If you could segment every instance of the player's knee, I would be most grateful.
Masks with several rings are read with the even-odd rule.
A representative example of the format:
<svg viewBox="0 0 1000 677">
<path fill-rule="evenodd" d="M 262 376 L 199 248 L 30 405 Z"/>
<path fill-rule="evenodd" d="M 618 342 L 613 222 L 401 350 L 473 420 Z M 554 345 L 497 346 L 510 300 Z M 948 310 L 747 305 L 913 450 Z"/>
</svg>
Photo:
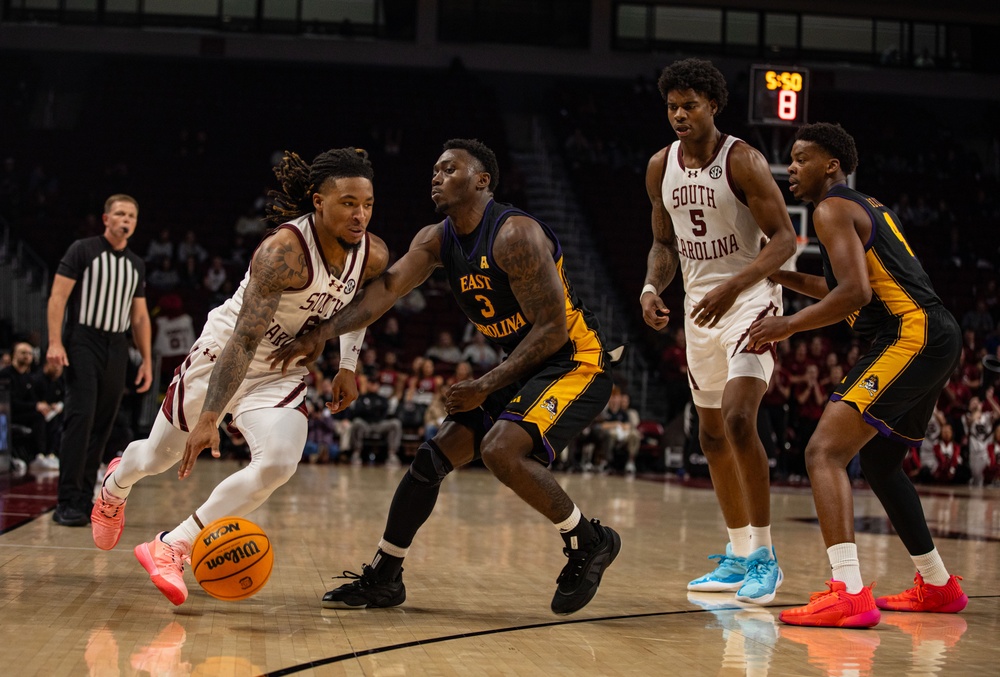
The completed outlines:
<svg viewBox="0 0 1000 677">
<path fill-rule="evenodd" d="M 418 484 L 430 487 L 439 485 L 447 474 L 453 470 L 452 464 L 432 439 L 421 444 L 409 469 L 409 475 Z"/>
<path fill-rule="evenodd" d="M 724 434 L 715 434 L 707 430 L 703 429 L 699 431 L 699 441 L 702 451 L 706 456 L 717 455 L 725 453 L 727 446 L 726 438 Z"/>
<path fill-rule="evenodd" d="M 726 412 L 724 424 L 727 438 L 739 449 L 745 449 L 752 446 L 752 441 L 757 438 L 756 419 L 756 409 L 751 411 L 745 408 L 737 408 Z"/>
</svg>

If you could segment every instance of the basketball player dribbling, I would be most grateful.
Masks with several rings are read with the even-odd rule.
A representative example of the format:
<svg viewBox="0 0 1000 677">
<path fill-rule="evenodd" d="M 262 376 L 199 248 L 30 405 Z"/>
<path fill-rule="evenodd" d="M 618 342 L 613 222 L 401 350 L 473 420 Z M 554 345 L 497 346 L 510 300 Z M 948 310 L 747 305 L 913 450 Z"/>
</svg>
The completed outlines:
<svg viewBox="0 0 1000 677">
<path fill-rule="evenodd" d="M 757 411 L 774 367 L 774 345 L 751 348 L 746 335 L 755 318 L 781 314 L 781 289 L 767 279 L 795 252 L 795 235 L 784 202 L 763 155 L 741 140 L 718 131 L 714 119 L 725 107 L 728 95 L 723 75 L 708 61 L 688 58 L 666 67 L 657 82 L 678 140 L 653 155 L 647 167 L 646 186 L 652 206 L 653 243 L 648 256 L 646 279 L 640 298 L 645 322 L 658 331 L 668 326 L 669 311 L 659 296 L 681 268 L 686 297 L 684 322 L 689 383 L 699 419 L 699 438 L 730 538 L 724 554 L 712 555 L 717 568 L 687 584 L 690 591 L 735 592 L 738 600 L 762 604 L 772 601 L 782 578 L 770 536 L 769 464 L 756 428 Z M 762 248 L 762 234 L 770 239 Z"/>
<path fill-rule="evenodd" d="M 956 613 L 969 602 L 959 583 L 960 577 L 949 574 L 932 540 L 917 491 L 901 466 L 910 448 L 920 446 L 939 395 L 961 360 L 961 333 L 957 322 L 945 308 L 903 234 L 899 218 L 876 199 L 849 188 L 845 183 L 859 162 L 854 139 L 839 125 L 819 123 L 802 127 L 796 132 L 789 169 L 790 190 L 796 197 L 814 205 L 813 222 L 822 249 L 824 277 L 791 271 L 779 271 L 771 278 L 792 290 L 820 300 L 790 316 L 757 320 L 750 330 L 751 345 L 764 345 L 806 331 L 845 320 L 872 345 L 836 387 L 804 452 L 818 517 L 833 575 L 826 591 L 812 595 L 809 605 L 784 610 L 779 618 L 787 624 L 832 627 L 872 627 L 880 622 L 880 610 Z M 845 466 L 858 453 L 865 478 L 880 501 L 916 567 L 915 586 L 899 594 L 873 598 L 872 587 L 863 585 L 854 533 L 853 494 Z"/>
<path fill-rule="evenodd" d="M 202 505 L 180 525 L 135 548 L 135 554 L 157 588 L 175 605 L 187 598 L 182 565 L 203 526 L 225 516 L 243 516 L 257 508 L 295 473 L 307 437 L 307 422 L 304 409 L 306 367 L 296 367 L 285 374 L 270 369 L 268 354 L 312 329 L 351 302 L 358 290 L 385 269 L 389 255 L 383 240 L 366 232 L 373 204 L 373 170 L 364 150 L 342 147 L 318 155 L 310 165 L 287 151 L 276 171 L 283 190 L 270 192 L 269 218 L 281 224 L 256 249 L 246 276 L 233 296 L 209 314 L 204 330 L 171 382 L 148 439 L 135 441 L 109 467 L 91 518 L 95 544 L 106 551 L 115 547 L 123 531 L 125 502 L 134 484 L 146 476 L 162 473 L 180 461 L 179 479 L 189 477 L 198 454 L 206 448 L 219 457 L 219 423 L 228 412 L 247 441 L 251 455 L 250 463 L 221 482 Z M 341 410 L 357 397 L 354 371 L 364 334 L 361 330 L 341 337 L 341 364 L 333 385 L 333 403 Z"/>
<path fill-rule="evenodd" d="M 606 407 L 613 386 L 610 371 L 614 351 L 606 351 L 597 319 L 580 301 L 563 269 L 563 251 L 553 231 L 523 211 L 493 199 L 500 175 L 495 152 L 476 139 L 448 140 L 432 171 L 431 198 L 444 220 L 418 231 L 407 252 L 346 309 L 308 334 L 274 352 L 272 366 L 285 369 L 292 363 L 310 362 L 322 349 L 325 339 L 374 322 L 400 298 L 429 277 L 438 266 L 444 269 L 459 307 L 493 345 L 507 353 L 507 359 L 478 378 L 459 381 L 450 387 L 444 401 L 448 416 L 432 439 L 424 441 L 397 487 L 372 565 L 363 565 L 361 574 L 344 573 L 354 580 L 324 594 L 322 605 L 327 608 L 386 608 L 404 603 L 406 595 L 401 569 L 414 537 L 435 508 L 442 481 L 454 470 L 480 457 L 490 471 L 558 529 L 567 561 L 559 575 L 550 607 L 555 614 L 571 614 L 586 606 L 595 595 L 605 572 L 621 550 L 620 534 L 596 519 L 588 520 L 547 469 L 556 454 Z"/>
</svg>

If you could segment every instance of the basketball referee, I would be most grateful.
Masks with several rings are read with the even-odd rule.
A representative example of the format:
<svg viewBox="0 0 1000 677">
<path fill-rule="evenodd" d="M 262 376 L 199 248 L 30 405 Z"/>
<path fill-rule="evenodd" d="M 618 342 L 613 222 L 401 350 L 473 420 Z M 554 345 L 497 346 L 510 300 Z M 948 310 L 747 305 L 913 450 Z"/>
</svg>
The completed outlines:
<svg viewBox="0 0 1000 677">
<path fill-rule="evenodd" d="M 104 235 L 80 239 L 71 244 L 59 265 L 53 282 L 47 310 L 49 341 L 47 361 L 67 367 L 67 393 L 65 408 L 65 427 L 61 445 L 58 502 L 52 520 L 63 526 L 84 526 L 89 524 L 97 471 L 124 392 L 129 343 L 129 328 L 142 357 L 136 383 L 138 393 L 148 390 L 152 381 L 151 352 L 151 325 L 145 297 L 145 268 L 143 259 L 127 248 L 128 240 L 135 231 L 138 211 L 137 201 L 128 195 L 116 194 L 106 199 L 103 216 Z"/>
</svg>

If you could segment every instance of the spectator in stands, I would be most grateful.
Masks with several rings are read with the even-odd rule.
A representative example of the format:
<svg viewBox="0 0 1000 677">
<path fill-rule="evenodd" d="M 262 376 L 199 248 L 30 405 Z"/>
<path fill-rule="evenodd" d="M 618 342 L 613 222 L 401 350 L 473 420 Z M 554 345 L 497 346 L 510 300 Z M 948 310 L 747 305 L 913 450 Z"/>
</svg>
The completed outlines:
<svg viewBox="0 0 1000 677">
<path fill-rule="evenodd" d="M 219 294 L 228 278 L 228 273 L 223 260 L 221 256 L 213 256 L 210 264 L 203 277 L 202 283 L 205 290 L 213 294 Z"/>
<path fill-rule="evenodd" d="M 360 376 L 362 375 L 371 381 L 377 382 L 381 368 L 378 362 L 378 351 L 373 347 L 365 347 L 362 349 L 359 369 L 355 372 Z"/>
<path fill-rule="evenodd" d="M 383 353 L 382 364 L 375 379 L 379 382 L 379 393 L 389 401 L 389 415 L 394 415 L 405 390 L 406 384 L 406 375 L 398 369 L 398 354 L 391 349 Z"/>
<path fill-rule="evenodd" d="M 997 486 L 1000 482 L 1000 426 L 995 428 L 993 436 L 987 449 L 988 464 L 984 470 L 984 481 L 987 486 Z"/>
<path fill-rule="evenodd" d="M 790 384 L 794 386 L 805 382 L 806 378 L 806 372 L 808 365 L 812 362 L 809 356 L 809 345 L 804 339 L 798 338 L 793 341 L 793 349 L 791 357 L 787 362 L 787 372 L 789 376 Z"/>
<path fill-rule="evenodd" d="M 803 381 L 792 388 L 795 405 L 794 429 L 796 450 L 793 476 L 793 482 L 805 474 L 804 451 L 821 418 L 828 397 L 827 393 L 819 379 L 819 367 L 815 364 L 809 363 L 806 368 Z"/>
<path fill-rule="evenodd" d="M 268 225 L 261 211 L 254 205 L 250 205 L 244 214 L 237 218 L 234 227 L 234 233 L 243 238 L 248 242 L 254 243 L 258 242 L 265 231 Z"/>
<path fill-rule="evenodd" d="M 195 341 L 196 337 L 192 318 L 185 310 L 180 296 L 172 293 L 163 295 L 158 302 L 158 312 L 155 316 L 154 329 L 153 354 L 160 360 L 159 387 L 164 391 L 170 382 L 175 369 L 183 362 Z"/>
<path fill-rule="evenodd" d="M 969 331 L 974 332 L 976 339 L 981 342 L 987 334 L 994 330 L 996 324 L 993 317 L 988 310 L 985 298 L 978 298 L 975 302 L 975 306 L 964 314 L 962 318 L 961 325 L 963 331 Z"/>
<path fill-rule="evenodd" d="M 165 257 L 159 259 L 157 266 L 149 272 L 148 279 L 148 284 L 150 288 L 161 294 L 171 292 L 177 289 L 181 282 L 181 276 L 175 268 L 173 260 Z"/>
<path fill-rule="evenodd" d="M 434 360 L 438 363 L 444 363 L 452 368 L 457 364 L 462 361 L 462 351 L 455 343 L 453 335 L 450 331 L 445 330 L 439 332 L 435 343 L 426 350 L 424 357 Z"/>
<path fill-rule="evenodd" d="M 596 424 L 605 431 L 609 438 L 608 449 L 608 463 L 620 468 L 615 462 L 619 452 L 624 452 L 626 456 L 624 470 L 627 475 L 634 475 L 636 471 L 635 459 L 641 442 L 641 436 L 638 430 L 640 419 L 638 412 L 630 406 L 630 400 L 627 393 L 615 385 L 606 408 L 599 417 Z"/>
<path fill-rule="evenodd" d="M 402 438 L 403 426 L 401 420 L 388 416 L 389 400 L 379 393 L 379 382 L 360 375 L 360 393 L 348 412 L 351 422 L 351 445 L 352 455 L 364 451 L 365 439 L 372 435 L 385 440 L 387 447 L 387 463 L 399 464 L 399 451 Z"/>
<path fill-rule="evenodd" d="M 159 233 L 156 239 L 150 241 L 145 258 L 145 260 L 152 267 L 157 267 L 160 259 L 165 258 L 173 260 L 175 247 L 169 228 L 162 228 Z"/>
<path fill-rule="evenodd" d="M 419 288 L 415 288 L 396 301 L 393 307 L 400 315 L 407 316 L 418 314 L 422 312 L 427 306 L 427 302 L 423 294 Z"/>
<path fill-rule="evenodd" d="M 194 230 L 188 230 L 185 234 L 183 241 L 177 246 L 176 259 L 179 262 L 185 262 L 189 257 L 193 256 L 197 261 L 199 265 L 204 264 L 208 257 L 208 252 L 198 241 L 197 236 Z"/>
<path fill-rule="evenodd" d="M 993 439 L 995 430 L 1000 422 L 1000 405 L 997 401 L 991 388 L 986 394 L 984 399 L 974 396 L 970 399 L 967 413 L 963 415 L 962 422 L 965 434 L 964 446 L 968 452 L 968 464 L 972 482 L 974 486 L 982 486 L 986 483 L 985 470 L 991 464 L 987 448 Z"/>
<path fill-rule="evenodd" d="M 934 475 L 935 482 L 948 484 L 961 483 L 968 477 L 969 473 L 963 461 L 961 446 L 954 439 L 954 431 L 951 425 L 946 423 L 942 427 L 940 441 L 933 447 L 937 463 Z"/>
<path fill-rule="evenodd" d="M 248 246 L 245 236 L 240 235 L 235 235 L 231 243 L 230 250 L 225 262 L 232 270 L 243 271 L 247 268 L 253 248 Z"/>
<path fill-rule="evenodd" d="M 181 262 L 177 271 L 179 287 L 185 290 L 201 290 L 204 277 L 201 271 L 201 266 L 195 256 L 191 255 Z M 209 301 L 207 305 L 214 306 L 214 301 Z"/>
<path fill-rule="evenodd" d="M 399 320 L 395 315 L 388 315 L 375 332 L 375 344 L 381 350 L 391 350 L 397 352 L 403 351 L 406 347 L 404 338 L 400 331 Z"/>
<path fill-rule="evenodd" d="M 10 404 L 11 424 L 23 428 L 23 435 L 17 435 L 21 440 L 21 444 L 15 444 L 15 452 L 20 451 L 17 457 L 25 463 L 36 461 L 43 465 L 47 465 L 48 444 L 46 418 L 52 410 L 52 406 L 41 398 L 43 394 L 39 376 L 34 367 L 33 348 L 31 344 L 22 341 L 14 344 L 11 365 L 0 370 L 0 382 L 5 383 L 10 391 Z"/>
<path fill-rule="evenodd" d="M 477 331 L 475 331 L 467 345 L 463 348 L 460 358 L 462 362 L 470 363 L 476 372 L 481 373 L 485 373 L 497 365 L 500 360 L 499 355 L 495 349 L 488 343 L 484 335 Z"/>
</svg>

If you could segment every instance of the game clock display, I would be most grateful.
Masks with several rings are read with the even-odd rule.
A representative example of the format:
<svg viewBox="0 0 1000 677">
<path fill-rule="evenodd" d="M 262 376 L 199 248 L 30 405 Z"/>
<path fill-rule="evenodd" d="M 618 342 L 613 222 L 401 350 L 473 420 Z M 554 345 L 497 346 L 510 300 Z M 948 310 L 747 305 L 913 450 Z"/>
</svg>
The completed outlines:
<svg viewBox="0 0 1000 677">
<path fill-rule="evenodd" d="M 797 126 L 806 123 L 809 73 L 807 69 L 758 65 L 752 65 L 750 76 L 750 93 L 749 120 L 751 124 L 772 125 L 788 125 Z"/>
</svg>

